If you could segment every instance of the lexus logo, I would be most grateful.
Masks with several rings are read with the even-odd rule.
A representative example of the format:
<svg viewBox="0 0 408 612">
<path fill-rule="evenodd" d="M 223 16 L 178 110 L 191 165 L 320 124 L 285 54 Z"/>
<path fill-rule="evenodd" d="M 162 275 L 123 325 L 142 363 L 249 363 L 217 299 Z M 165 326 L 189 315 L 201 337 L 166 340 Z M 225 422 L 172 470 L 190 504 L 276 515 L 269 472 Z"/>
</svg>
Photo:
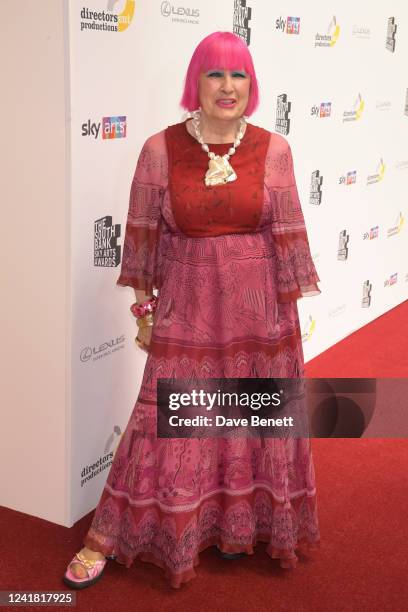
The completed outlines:
<svg viewBox="0 0 408 612">
<path fill-rule="evenodd" d="M 161 5 L 161 11 L 162 15 L 166 17 L 170 16 L 171 12 L 171 6 L 170 2 L 166 1 L 163 1 Z"/>
</svg>

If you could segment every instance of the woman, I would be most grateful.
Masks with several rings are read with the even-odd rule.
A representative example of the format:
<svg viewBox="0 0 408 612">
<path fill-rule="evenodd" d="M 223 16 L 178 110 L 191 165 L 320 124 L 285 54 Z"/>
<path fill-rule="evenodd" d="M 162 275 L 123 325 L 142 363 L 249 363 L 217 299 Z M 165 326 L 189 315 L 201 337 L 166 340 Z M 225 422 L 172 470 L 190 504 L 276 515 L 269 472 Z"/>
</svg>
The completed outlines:
<svg viewBox="0 0 408 612">
<path fill-rule="evenodd" d="M 259 103 L 257 80 L 248 47 L 236 34 L 218 31 L 204 38 L 195 50 L 187 72 L 181 105 L 194 115 L 150 137 L 143 146 L 132 183 L 121 272 L 116 284 L 134 287 L 139 308 L 132 306 L 139 327 L 137 342 L 148 354 L 139 396 L 116 453 L 102 496 L 81 550 L 68 566 L 64 579 L 72 588 L 85 588 L 100 578 L 108 556 L 129 567 L 136 557 L 162 567 L 173 588 L 193 578 L 200 551 L 215 544 L 226 559 L 252 553 L 257 541 L 267 542 L 267 554 L 280 560 L 281 567 L 294 568 L 297 561 L 295 549 L 319 544 L 314 470 L 309 439 L 158 439 L 156 433 L 157 404 L 156 379 L 301 377 L 305 371 L 296 299 L 320 293 L 296 187 L 291 150 L 286 138 L 246 122 Z M 160 289 L 157 304 L 151 299 L 154 288 Z"/>
</svg>

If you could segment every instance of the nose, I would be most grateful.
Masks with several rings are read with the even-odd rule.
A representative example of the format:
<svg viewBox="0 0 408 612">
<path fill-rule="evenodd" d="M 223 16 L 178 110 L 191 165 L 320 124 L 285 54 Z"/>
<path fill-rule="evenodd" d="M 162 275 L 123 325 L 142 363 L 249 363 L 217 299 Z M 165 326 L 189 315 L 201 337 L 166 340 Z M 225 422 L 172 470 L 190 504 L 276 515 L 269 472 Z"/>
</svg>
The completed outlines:
<svg viewBox="0 0 408 612">
<path fill-rule="evenodd" d="M 222 82 L 222 86 L 221 87 L 223 92 L 228 94 L 232 92 L 233 90 L 233 81 L 231 75 L 226 71 L 224 74 L 224 78 Z"/>
</svg>

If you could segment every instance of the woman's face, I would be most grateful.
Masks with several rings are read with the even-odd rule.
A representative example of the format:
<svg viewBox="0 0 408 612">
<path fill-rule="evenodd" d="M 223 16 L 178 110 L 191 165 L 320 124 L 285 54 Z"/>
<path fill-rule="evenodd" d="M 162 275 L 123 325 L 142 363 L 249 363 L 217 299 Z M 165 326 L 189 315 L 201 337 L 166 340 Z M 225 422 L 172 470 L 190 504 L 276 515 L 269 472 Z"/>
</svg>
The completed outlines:
<svg viewBox="0 0 408 612">
<path fill-rule="evenodd" d="M 240 118 L 243 115 L 249 100 L 250 82 L 250 75 L 243 70 L 235 70 L 231 71 L 219 69 L 212 69 L 200 74 L 198 86 L 198 95 L 201 108 L 209 117 L 216 119 L 232 120 Z"/>
</svg>

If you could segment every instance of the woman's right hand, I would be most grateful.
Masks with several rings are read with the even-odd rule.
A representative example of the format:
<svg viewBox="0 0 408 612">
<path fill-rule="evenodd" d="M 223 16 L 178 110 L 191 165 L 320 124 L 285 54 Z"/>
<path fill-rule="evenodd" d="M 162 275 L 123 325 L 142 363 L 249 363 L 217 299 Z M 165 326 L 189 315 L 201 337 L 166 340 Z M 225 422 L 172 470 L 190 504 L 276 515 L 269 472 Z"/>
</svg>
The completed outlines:
<svg viewBox="0 0 408 612">
<path fill-rule="evenodd" d="M 148 353 L 148 349 L 150 345 L 153 327 L 151 326 L 147 326 L 149 327 L 138 328 L 138 332 L 137 336 L 138 338 L 141 343 L 141 345 L 138 344 L 139 348 L 143 350 Z"/>
</svg>

